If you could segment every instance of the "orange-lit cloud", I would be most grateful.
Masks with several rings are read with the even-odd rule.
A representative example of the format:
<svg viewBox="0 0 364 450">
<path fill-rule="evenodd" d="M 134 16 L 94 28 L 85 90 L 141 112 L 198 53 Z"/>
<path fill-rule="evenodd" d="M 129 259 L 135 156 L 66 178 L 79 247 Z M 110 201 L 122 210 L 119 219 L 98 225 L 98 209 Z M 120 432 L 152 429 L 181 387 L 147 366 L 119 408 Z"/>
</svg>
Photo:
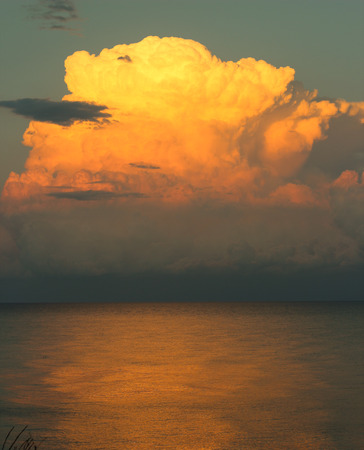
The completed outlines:
<svg viewBox="0 0 364 450">
<path fill-rule="evenodd" d="M 341 214 L 335 203 L 339 195 L 362 200 L 362 182 L 359 174 L 363 169 L 363 149 L 348 137 L 345 148 L 331 149 L 331 125 L 361 129 L 364 115 L 364 104 L 318 98 L 318 93 L 306 91 L 294 78 L 294 71 L 291 67 L 277 68 L 265 62 L 249 58 L 225 62 L 212 55 L 204 46 L 194 41 L 177 38 L 160 38 L 151 36 L 138 43 L 105 49 L 97 56 L 84 51 L 77 52 L 67 58 L 65 79 L 70 93 L 62 100 L 87 105 L 103 105 L 110 116 L 105 122 L 77 121 L 62 124 L 32 121 L 24 135 L 24 144 L 32 148 L 22 174 L 11 173 L 2 192 L 2 211 L 22 230 L 23 259 L 35 266 L 35 252 L 44 265 L 45 255 L 54 239 L 62 243 L 53 252 L 56 266 L 75 268 L 66 255 L 65 234 L 75 250 L 73 260 L 78 268 L 87 271 L 88 264 L 97 273 L 110 270 L 181 269 L 203 265 L 258 264 L 263 261 L 292 261 L 301 264 L 323 261 L 348 264 L 361 259 L 357 234 L 352 236 L 334 215 Z M 24 229 L 25 217 L 43 232 L 30 243 L 30 234 Z M 74 229 L 76 241 L 67 232 L 67 222 Z M 109 231 L 101 222 L 100 215 L 111 224 Z M 86 226 L 85 242 L 78 240 Z M 220 216 L 226 214 L 232 219 L 227 221 Z M 82 213 L 74 213 L 82 205 Z M 267 235 L 267 223 L 272 224 Z M 16 216 L 21 210 L 25 216 Z"/>
<path fill-rule="evenodd" d="M 274 179 L 292 177 L 299 171 L 310 153 L 314 142 L 323 139 L 331 118 L 343 113 L 358 114 L 364 107 L 343 102 L 337 103 L 317 99 L 317 93 L 307 92 L 293 84 L 294 70 L 288 67 L 278 69 L 265 62 L 248 58 L 235 62 L 223 62 L 213 55 L 202 45 L 194 41 L 175 38 L 149 37 L 138 43 L 105 49 L 97 56 L 81 51 L 67 58 L 65 80 L 71 93 L 64 98 L 68 104 L 105 105 L 111 117 L 108 122 L 97 124 L 77 122 L 68 127 L 32 121 L 24 136 L 24 143 L 32 148 L 24 175 L 11 174 L 4 190 L 3 196 L 18 197 L 45 194 L 60 196 L 60 188 L 65 192 L 76 190 L 112 192 L 118 196 L 133 193 L 169 201 L 179 201 L 193 198 L 218 197 L 236 200 L 261 194 Z"/>
</svg>

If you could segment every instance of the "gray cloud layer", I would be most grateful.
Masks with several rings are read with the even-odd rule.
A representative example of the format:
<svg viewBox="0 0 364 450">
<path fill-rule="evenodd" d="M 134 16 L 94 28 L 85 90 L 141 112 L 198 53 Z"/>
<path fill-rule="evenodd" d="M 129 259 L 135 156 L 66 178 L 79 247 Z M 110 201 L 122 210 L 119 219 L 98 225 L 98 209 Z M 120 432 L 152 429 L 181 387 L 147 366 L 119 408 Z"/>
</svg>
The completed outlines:
<svg viewBox="0 0 364 450">
<path fill-rule="evenodd" d="M 129 163 L 129 166 L 136 168 L 145 169 L 157 170 L 160 169 L 160 166 L 150 164 L 140 163 Z"/>
<path fill-rule="evenodd" d="M 280 206 L 265 208 L 249 205 L 221 204 L 215 201 L 178 206 L 148 202 L 132 197 L 132 192 L 121 204 L 106 192 L 86 191 L 54 194 L 53 198 L 76 202 L 67 206 L 56 203 L 47 210 L 30 210 L 11 215 L 0 213 L 0 238 L 0 277 L 8 274 L 63 275 L 85 275 L 128 274 L 152 271 L 163 273 L 178 273 L 204 269 L 245 271 L 249 269 L 286 273 L 293 270 L 314 269 L 319 272 L 325 268 L 342 268 L 363 265 L 364 236 L 362 227 L 363 215 L 360 205 L 363 198 L 360 192 L 333 192 L 333 218 L 324 210 L 314 207 L 296 208 Z M 98 205 L 90 204 L 90 200 L 103 200 Z"/>
<path fill-rule="evenodd" d="M 59 192 L 53 192 L 48 194 L 49 196 L 61 199 L 71 199 L 81 201 L 85 201 L 106 200 L 114 198 L 125 198 L 129 197 L 136 198 L 143 198 L 147 197 L 144 194 L 136 192 L 122 193 L 116 193 L 108 191 L 102 190 L 88 190 L 86 191 L 81 191 Z"/>
<path fill-rule="evenodd" d="M 42 24 L 41 28 L 45 29 L 64 30 L 73 30 L 68 25 L 69 22 L 79 19 L 79 16 L 73 0 L 39 0 L 33 5 L 24 5 L 29 12 L 31 19 L 40 20 Z"/>
<path fill-rule="evenodd" d="M 0 106 L 11 109 L 16 114 L 36 121 L 52 123 L 65 126 L 69 126 L 76 121 L 91 121 L 96 122 L 100 119 L 104 119 L 112 116 L 108 113 L 100 111 L 106 110 L 106 106 L 93 104 L 85 102 L 54 101 L 46 99 L 23 98 L 23 99 L 0 101 Z"/>
</svg>

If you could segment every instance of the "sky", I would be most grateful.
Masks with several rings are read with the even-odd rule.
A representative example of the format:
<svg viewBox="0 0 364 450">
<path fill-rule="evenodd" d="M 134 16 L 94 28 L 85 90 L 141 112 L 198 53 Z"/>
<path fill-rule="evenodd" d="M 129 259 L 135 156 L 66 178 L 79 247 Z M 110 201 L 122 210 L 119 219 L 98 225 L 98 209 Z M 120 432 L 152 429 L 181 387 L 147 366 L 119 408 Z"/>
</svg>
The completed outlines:
<svg viewBox="0 0 364 450">
<path fill-rule="evenodd" d="M 258 0 L 252 1 L 182 0 L 3 0 L 0 4 L 0 81 L 0 273 L 3 301 L 176 300 L 361 300 L 363 287 L 364 111 L 364 5 L 362 1 L 310 0 Z"/>
</svg>

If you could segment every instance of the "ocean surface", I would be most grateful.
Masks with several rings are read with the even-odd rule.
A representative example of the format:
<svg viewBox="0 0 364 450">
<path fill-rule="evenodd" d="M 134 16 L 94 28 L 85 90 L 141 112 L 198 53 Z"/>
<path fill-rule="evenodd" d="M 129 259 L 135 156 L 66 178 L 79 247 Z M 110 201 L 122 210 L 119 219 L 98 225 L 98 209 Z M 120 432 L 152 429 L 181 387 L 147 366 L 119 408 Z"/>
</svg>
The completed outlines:
<svg viewBox="0 0 364 450">
<path fill-rule="evenodd" d="M 45 439 L 40 449 L 285 449 L 364 449 L 364 303 L 221 303 L 67 304 L 0 305 L 0 446 L 12 425 L 18 431 L 27 424 L 36 442 Z"/>
</svg>

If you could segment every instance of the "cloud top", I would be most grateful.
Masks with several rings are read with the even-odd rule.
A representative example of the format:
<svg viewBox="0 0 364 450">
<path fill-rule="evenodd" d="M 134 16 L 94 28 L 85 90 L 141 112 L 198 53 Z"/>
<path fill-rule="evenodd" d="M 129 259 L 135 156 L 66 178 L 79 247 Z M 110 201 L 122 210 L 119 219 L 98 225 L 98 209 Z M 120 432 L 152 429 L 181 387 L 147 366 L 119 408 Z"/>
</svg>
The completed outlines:
<svg viewBox="0 0 364 450">
<path fill-rule="evenodd" d="M 194 41 L 177 38 L 161 38 L 150 36 L 138 43 L 127 45 L 118 45 L 111 49 L 104 49 L 98 56 L 92 55 L 85 51 L 77 52 L 66 59 L 66 83 L 72 94 L 66 98 L 74 100 L 100 102 L 114 108 L 116 117 L 127 114 L 147 114 L 155 118 L 171 119 L 188 116 L 205 120 L 215 120 L 231 123 L 240 123 L 248 118 L 261 113 L 274 104 L 276 98 L 285 92 L 288 84 L 294 78 L 294 70 L 288 67 L 276 68 L 264 61 L 257 61 L 252 58 L 246 58 L 236 62 L 224 62 L 214 56 L 201 44 Z M 132 64 L 121 64 L 120 61 L 132 61 Z"/>
</svg>

